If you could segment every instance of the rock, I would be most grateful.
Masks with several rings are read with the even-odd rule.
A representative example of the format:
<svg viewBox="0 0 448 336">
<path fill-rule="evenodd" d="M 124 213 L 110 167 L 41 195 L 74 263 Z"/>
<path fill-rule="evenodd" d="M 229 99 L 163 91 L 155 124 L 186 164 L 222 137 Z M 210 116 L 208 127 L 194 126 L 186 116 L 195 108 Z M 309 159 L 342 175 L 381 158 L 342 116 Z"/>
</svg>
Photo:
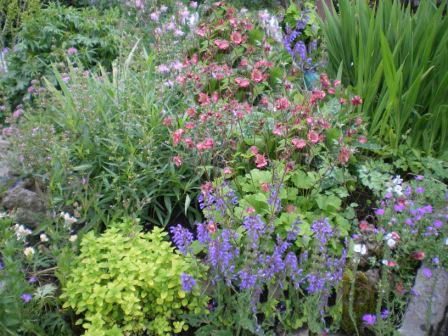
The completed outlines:
<svg viewBox="0 0 448 336">
<path fill-rule="evenodd" d="M 413 296 L 409 305 L 405 313 L 401 328 L 399 330 L 400 335 L 405 336 L 446 336 L 447 322 L 446 320 L 448 307 L 448 272 L 442 269 L 433 270 L 431 278 L 426 278 L 422 273 L 423 267 L 419 268 L 413 290 L 418 294 Z"/>
<path fill-rule="evenodd" d="M 45 205 L 41 197 L 35 192 L 24 188 L 23 184 L 20 184 L 8 190 L 5 194 L 2 201 L 2 206 L 8 209 L 16 209 L 21 208 L 26 209 L 33 212 L 43 212 L 45 209 Z"/>
<path fill-rule="evenodd" d="M 33 227 L 37 226 L 40 223 L 45 219 L 46 215 L 42 212 L 38 212 L 24 208 L 17 208 L 14 213 L 15 215 L 16 220 L 18 223 Z"/>
</svg>

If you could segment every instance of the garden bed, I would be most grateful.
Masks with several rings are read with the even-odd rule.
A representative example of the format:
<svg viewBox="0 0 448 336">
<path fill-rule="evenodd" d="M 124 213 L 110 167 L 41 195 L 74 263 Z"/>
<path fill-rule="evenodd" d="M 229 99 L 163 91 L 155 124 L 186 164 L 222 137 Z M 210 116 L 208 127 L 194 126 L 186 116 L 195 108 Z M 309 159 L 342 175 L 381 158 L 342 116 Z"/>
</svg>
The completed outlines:
<svg viewBox="0 0 448 336">
<path fill-rule="evenodd" d="M 1 214 L 0 219 L 0 334 L 11 335 L 320 335 L 372 335 L 439 336 L 447 334 L 448 189 L 446 96 L 448 25 L 443 5 L 421 4 L 412 11 L 391 0 L 370 8 L 364 1 L 339 0 L 338 12 L 327 10 L 323 22 L 316 13 L 314 1 L 293 2 L 286 8 L 255 2 L 136 1 L 87 4 L 79 1 L 79 8 L 23 1 L 20 12 L 4 11 L 14 25 L 8 27 L 0 16 L 6 34 L 2 43 L 9 47 L 1 53 L 0 98 L 3 126 L 0 153 Z"/>
</svg>

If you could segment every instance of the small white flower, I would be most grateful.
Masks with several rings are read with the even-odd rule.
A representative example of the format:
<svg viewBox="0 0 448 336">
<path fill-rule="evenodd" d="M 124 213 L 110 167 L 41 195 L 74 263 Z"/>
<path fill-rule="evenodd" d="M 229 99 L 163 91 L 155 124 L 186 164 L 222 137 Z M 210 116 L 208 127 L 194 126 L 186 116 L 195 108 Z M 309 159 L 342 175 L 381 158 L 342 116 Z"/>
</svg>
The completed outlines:
<svg viewBox="0 0 448 336">
<path fill-rule="evenodd" d="M 445 245 L 448 245 L 448 238 L 446 238 L 445 241 Z"/>
<path fill-rule="evenodd" d="M 22 225 L 16 224 L 14 225 L 14 229 L 17 240 L 25 240 L 26 236 L 30 235 L 33 232 Z"/>
<path fill-rule="evenodd" d="M 389 262 L 387 261 L 389 260 L 383 259 L 382 262 L 384 265 L 388 265 Z"/>
<path fill-rule="evenodd" d="M 48 238 L 46 234 L 44 233 L 40 235 L 40 238 L 41 242 L 48 242 L 49 239 Z"/>
<path fill-rule="evenodd" d="M 77 218 L 74 217 L 67 213 L 61 212 L 60 215 L 64 220 L 65 222 L 65 224 L 69 225 L 73 224 L 77 222 Z"/>
<path fill-rule="evenodd" d="M 69 241 L 71 242 L 75 242 L 77 239 L 77 235 L 72 235 L 69 237 Z"/>
<path fill-rule="evenodd" d="M 365 244 L 355 244 L 354 247 L 354 252 L 358 253 L 362 255 L 366 255 L 367 253 L 367 248 Z"/>
<path fill-rule="evenodd" d="M 24 249 L 24 253 L 26 257 L 27 255 L 27 257 L 34 254 L 35 252 L 34 248 L 32 247 L 28 247 Z"/>
<path fill-rule="evenodd" d="M 397 242 L 393 239 L 387 239 L 386 244 L 387 242 L 388 247 L 392 249 L 393 248 L 395 247 Z"/>
<path fill-rule="evenodd" d="M 168 7 L 164 5 L 162 5 L 160 9 L 161 12 L 163 13 L 167 11 L 168 9 Z"/>
<path fill-rule="evenodd" d="M 399 195 L 400 197 L 403 193 L 402 192 L 402 186 L 400 185 L 395 185 L 393 189 L 395 193 Z"/>
<path fill-rule="evenodd" d="M 403 181 L 403 179 L 398 175 L 396 175 L 392 181 L 395 185 L 401 185 Z"/>
</svg>

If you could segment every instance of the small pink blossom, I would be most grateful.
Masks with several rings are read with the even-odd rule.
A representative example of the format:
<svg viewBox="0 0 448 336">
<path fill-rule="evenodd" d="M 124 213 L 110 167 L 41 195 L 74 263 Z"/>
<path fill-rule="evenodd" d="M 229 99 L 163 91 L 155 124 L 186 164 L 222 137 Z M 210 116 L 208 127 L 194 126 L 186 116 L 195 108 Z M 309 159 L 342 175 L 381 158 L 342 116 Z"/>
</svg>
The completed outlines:
<svg viewBox="0 0 448 336">
<path fill-rule="evenodd" d="M 252 146 L 251 145 L 250 150 L 253 155 L 255 155 L 259 154 L 258 149 L 256 146 Z"/>
<path fill-rule="evenodd" d="M 262 191 L 265 192 L 269 192 L 269 184 L 265 183 L 262 183 L 261 186 L 260 185 Z"/>
<path fill-rule="evenodd" d="M 262 82 L 264 78 L 263 74 L 258 69 L 254 69 L 251 74 L 251 79 L 256 82 Z"/>
<path fill-rule="evenodd" d="M 358 96 L 356 96 L 351 99 L 351 103 L 355 106 L 361 105 L 363 102 L 362 98 Z"/>
<path fill-rule="evenodd" d="M 232 42 L 238 45 L 242 43 L 243 42 L 243 38 L 241 34 L 238 32 L 234 32 L 231 34 L 231 38 Z"/>
<path fill-rule="evenodd" d="M 229 46 L 229 41 L 220 39 L 216 39 L 214 42 L 215 45 L 221 50 L 226 50 Z"/>
<path fill-rule="evenodd" d="M 182 165 L 182 158 L 179 156 L 174 156 L 173 159 L 174 164 L 178 167 Z"/>
<path fill-rule="evenodd" d="M 262 168 L 266 166 L 267 166 L 268 163 L 266 158 L 265 156 L 260 154 L 256 154 L 255 161 L 255 162 L 257 168 Z"/>
<path fill-rule="evenodd" d="M 363 144 L 367 143 L 368 140 L 367 139 L 365 136 L 359 136 L 358 141 Z"/>
<path fill-rule="evenodd" d="M 307 144 L 305 140 L 304 139 L 294 138 L 295 139 L 291 139 L 293 140 L 291 141 L 294 146 L 298 149 L 303 149 L 306 145 Z"/>
<path fill-rule="evenodd" d="M 235 82 L 237 83 L 239 87 L 243 88 L 247 88 L 250 84 L 250 82 L 247 78 L 237 77 L 236 79 L 235 77 Z"/>
<path fill-rule="evenodd" d="M 228 167 L 226 167 L 223 169 L 223 173 L 226 174 L 232 174 L 233 172 L 234 171 L 230 168 Z"/>
<path fill-rule="evenodd" d="M 180 129 L 176 130 L 173 134 L 173 142 L 175 146 L 180 142 L 181 138 L 185 131 L 183 129 Z"/>
<path fill-rule="evenodd" d="M 165 119 L 164 117 L 163 124 L 163 125 L 167 126 L 171 126 L 172 124 L 172 119 L 173 121 L 172 117 L 166 117 Z"/>
<path fill-rule="evenodd" d="M 276 100 L 276 109 L 279 110 L 285 110 L 289 108 L 290 107 L 290 103 L 288 99 L 283 97 Z"/>
<path fill-rule="evenodd" d="M 349 161 L 350 155 L 350 151 L 346 146 L 342 147 L 339 153 L 338 157 L 338 161 L 343 165 L 344 165 Z"/>
<path fill-rule="evenodd" d="M 311 131 L 309 132 L 308 132 L 307 136 L 308 140 L 315 144 L 319 142 L 319 136 L 316 132 L 312 131 Z"/>
</svg>

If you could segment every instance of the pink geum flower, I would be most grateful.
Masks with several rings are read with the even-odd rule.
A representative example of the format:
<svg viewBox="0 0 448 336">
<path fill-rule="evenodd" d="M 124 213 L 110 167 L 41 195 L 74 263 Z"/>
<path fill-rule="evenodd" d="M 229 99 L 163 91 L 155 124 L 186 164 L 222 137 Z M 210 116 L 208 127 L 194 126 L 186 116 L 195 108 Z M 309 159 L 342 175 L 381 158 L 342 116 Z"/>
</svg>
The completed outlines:
<svg viewBox="0 0 448 336">
<path fill-rule="evenodd" d="M 264 76 L 263 76 L 262 72 L 257 69 L 254 69 L 251 74 L 251 79 L 256 82 L 262 82 L 264 80 Z"/>
<path fill-rule="evenodd" d="M 216 39 L 214 42 L 217 47 L 221 50 L 226 50 L 229 46 L 229 41 L 220 39 Z"/>
<path fill-rule="evenodd" d="M 295 139 L 291 139 L 293 140 L 291 141 L 294 146 L 298 149 L 302 149 L 307 145 L 306 140 L 297 138 L 293 138 Z"/>
<path fill-rule="evenodd" d="M 189 117 L 192 118 L 196 115 L 196 110 L 193 108 L 188 108 L 186 112 Z"/>
<path fill-rule="evenodd" d="M 351 102 L 354 106 L 361 105 L 363 102 L 362 98 L 358 96 L 356 96 L 352 98 L 351 101 Z"/>
<path fill-rule="evenodd" d="M 265 192 L 269 192 L 269 184 L 265 183 L 262 183 L 261 186 L 260 185 L 262 191 Z"/>
<path fill-rule="evenodd" d="M 307 136 L 308 140 L 315 144 L 319 142 L 319 136 L 316 132 L 312 131 L 311 131 L 309 132 L 308 132 Z"/>
<path fill-rule="evenodd" d="M 238 45 L 242 43 L 243 42 L 243 38 L 241 34 L 238 32 L 234 32 L 231 34 L 231 38 L 232 42 Z"/>
<path fill-rule="evenodd" d="M 226 174 L 232 174 L 233 172 L 233 171 L 230 167 L 226 167 L 223 169 L 223 173 Z"/>
<path fill-rule="evenodd" d="M 358 139 L 359 142 L 363 144 L 367 143 L 368 140 L 367 139 L 365 136 L 359 136 Z"/>
<path fill-rule="evenodd" d="M 210 149 L 213 148 L 214 143 L 212 139 L 208 138 L 209 139 L 206 139 L 202 142 L 198 143 L 196 146 L 197 149 L 201 151 L 202 150 Z"/>
<path fill-rule="evenodd" d="M 172 124 L 172 120 L 174 120 L 170 117 L 166 117 L 165 119 L 164 117 L 163 124 L 163 125 L 167 126 L 171 126 Z"/>
<path fill-rule="evenodd" d="M 178 167 L 182 165 L 182 158 L 179 156 L 174 156 L 173 159 L 174 164 Z"/>
<path fill-rule="evenodd" d="M 349 161 L 350 155 L 350 151 L 346 146 L 342 147 L 339 153 L 338 157 L 338 161 L 343 165 L 344 165 Z"/>
<path fill-rule="evenodd" d="M 276 100 L 276 109 L 279 110 L 285 110 L 289 108 L 290 107 L 290 103 L 287 98 L 283 97 Z"/>
<path fill-rule="evenodd" d="M 210 104 L 210 99 L 208 95 L 203 93 L 199 93 L 198 102 L 202 105 L 206 105 Z"/>
<path fill-rule="evenodd" d="M 250 152 L 254 155 L 255 155 L 259 154 L 258 149 L 256 146 L 251 146 L 250 148 Z"/>
<path fill-rule="evenodd" d="M 173 134 L 173 142 L 175 146 L 180 142 L 181 138 L 185 131 L 183 129 L 180 129 L 176 130 Z"/>
<path fill-rule="evenodd" d="M 255 161 L 256 167 L 259 168 L 263 168 L 263 167 L 267 166 L 267 160 L 265 156 L 260 154 L 256 154 Z"/>
<path fill-rule="evenodd" d="M 250 82 L 247 78 L 237 77 L 236 79 L 235 77 L 235 82 L 237 83 L 239 87 L 243 88 L 247 88 L 250 84 Z"/>
<path fill-rule="evenodd" d="M 246 209 L 246 211 L 248 214 L 252 214 L 255 213 L 256 210 L 254 208 L 250 207 Z"/>
<path fill-rule="evenodd" d="M 283 128 L 280 126 L 276 126 L 272 132 L 275 135 L 279 136 L 283 135 Z"/>
</svg>

